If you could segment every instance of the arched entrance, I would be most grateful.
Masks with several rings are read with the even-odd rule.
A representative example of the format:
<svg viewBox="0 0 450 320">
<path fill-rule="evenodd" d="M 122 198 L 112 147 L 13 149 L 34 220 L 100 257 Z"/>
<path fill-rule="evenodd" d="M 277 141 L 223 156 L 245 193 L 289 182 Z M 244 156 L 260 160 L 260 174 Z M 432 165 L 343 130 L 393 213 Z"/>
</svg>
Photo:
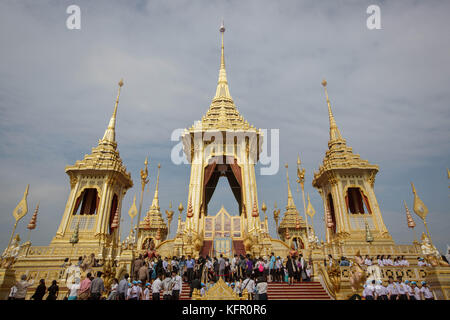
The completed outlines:
<svg viewBox="0 0 450 320">
<path fill-rule="evenodd" d="M 230 156 L 217 156 L 210 159 L 204 171 L 203 197 L 204 201 L 202 205 L 203 212 L 208 216 L 208 204 L 210 201 L 215 190 L 220 177 L 226 177 L 228 181 L 239 208 L 239 214 L 242 214 L 242 179 L 241 168 L 237 163 L 237 159 Z"/>
</svg>

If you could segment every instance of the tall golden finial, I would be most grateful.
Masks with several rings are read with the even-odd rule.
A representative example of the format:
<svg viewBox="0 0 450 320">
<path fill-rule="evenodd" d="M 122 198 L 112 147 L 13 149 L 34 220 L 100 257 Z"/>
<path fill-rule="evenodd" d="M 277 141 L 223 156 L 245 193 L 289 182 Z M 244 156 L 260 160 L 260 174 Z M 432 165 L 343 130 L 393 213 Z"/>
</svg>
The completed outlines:
<svg viewBox="0 0 450 320">
<path fill-rule="evenodd" d="M 217 87 L 216 92 L 214 99 L 221 97 L 221 98 L 225 98 L 232 99 L 230 94 L 229 91 L 226 73 L 225 67 L 224 48 L 224 35 L 225 29 L 223 21 L 222 20 L 222 24 L 219 30 L 220 30 L 221 34 L 221 57 L 219 75 Z"/>
<path fill-rule="evenodd" d="M 156 185 L 154 196 L 151 207 L 152 209 L 156 209 L 158 210 L 160 209 L 159 204 L 159 195 L 158 197 L 159 191 L 159 182 L 160 170 L 161 166 L 159 162 L 158 167 L 158 169 Z"/>
<path fill-rule="evenodd" d="M 338 128 L 332 112 L 327 90 L 327 81 L 324 79 L 322 82 L 322 86 L 324 87 L 328 109 L 329 116 L 330 130 L 330 141 L 342 139 L 342 137 Z"/>
<path fill-rule="evenodd" d="M 149 183 L 148 174 L 148 158 L 147 156 L 144 162 L 145 168 L 140 170 L 141 182 L 141 187 L 142 187 L 141 191 L 140 202 L 139 207 L 137 224 L 137 228 L 135 236 L 135 245 L 137 244 L 137 240 L 138 238 L 141 214 L 142 209 L 143 197 L 146 185 Z"/>
<path fill-rule="evenodd" d="M 221 33 L 221 63 L 220 67 L 221 69 L 225 69 L 224 51 L 224 33 L 226 29 L 225 29 L 224 25 L 224 21 L 222 19 L 222 23 L 221 26 L 219 30 Z"/>
<path fill-rule="evenodd" d="M 288 165 L 286 162 L 285 166 L 286 170 L 286 174 L 288 190 L 288 202 L 287 207 L 295 207 L 295 205 L 292 194 L 290 186 L 290 183 L 288 173 Z"/>
<path fill-rule="evenodd" d="M 118 92 L 112 117 L 111 118 L 108 126 L 105 132 L 102 140 L 110 141 L 111 142 L 115 142 L 115 130 L 116 118 L 119 100 L 121 88 L 123 85 L 123 79 L 121 79 L 118 84 Z"/>
</svg>

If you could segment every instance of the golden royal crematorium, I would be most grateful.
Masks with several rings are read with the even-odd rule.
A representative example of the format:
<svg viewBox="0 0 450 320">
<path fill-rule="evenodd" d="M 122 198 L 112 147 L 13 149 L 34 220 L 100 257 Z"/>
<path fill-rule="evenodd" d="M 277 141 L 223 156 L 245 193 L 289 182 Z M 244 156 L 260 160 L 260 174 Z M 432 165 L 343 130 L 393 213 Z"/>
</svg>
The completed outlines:
<svg viewBox="0 0 450 320">
<path fill-rule="evenodd" d="M 72 283 L 74 277 L 84 277 L 87 271 L 103 270 L 107 288 L 113 277 L 119 278 L 126 272 L 130 273 L 131 262 L 138 254 L 153 250 L 163 256 L 222 254 L 226 256 L 248 252 L 255 256 L 268 256 L 271 252 L 284 257 L 289 254 L 302 253 L 313 265 L 313 280 L 320 283 L 332 299 L 346 299 L 354 293 L 361 293 L 362 285 L 367 278 L 386 279 L 390 275 L 402 275 L 405 280 L 427 280 L 437 299 L 450 299 L 450 269 L 432 243 L 429 232 L 409 245 L 396 245 L 384 222 L 374 189 L 375 179 L 379 167 L 355 154 L 341 134 L 334 117 L 327 91 L 327 81 L 323 81 L 329 120 L 329 142 L 322 164 L 314 174 L 312 184 L 323 199 L 323 214 L 326 231 L 326 242 L 318 242 L 312 222 L 315 211 L 304 192 L 305 171 L 298 158 L 296 182 L 300 185 L 303 198 L 301 213 L 294 201 L 286 164 L 286 200 L 284 211 L 275 207 L 273 214 L 279 237 L 274 238 L 269 234 L 267 205 L 259 199 L 254 167 L 259 160 L 263 138 L 261 130 L 251 125 L 239 112 L 230 93 L 225 66 L 224 37 L 225 29 L 222 24 L 220 66 L 216 92 L 205 115 L 182 134 L 183 151 L 191 165 L 189 190 L 184 203 L 179 204 L 176 216 L 177 230 L 174 238 L 168 238 L 168 230 L 174 216 L 171 206 L 166 211 L 167 223 L 163 217 L 159 203 L 159 165 L 156 186 L 151 207 L 141 216 L 142 191 L 138 210 L 135 197 L 128 213 L 132 220 L 138 215 L 137 224 L 125 239 L 120 238 L 124 196 L 134 183 L 120 157 L 116 140 L 116 118 L 123 81 L 119 82 L 118 93 L 112 116 L 103 136 L 89 154 L 65 169 L 71 187 L 58 229 L 48 246 L 33 246 L 30 241 L 21 242 L 19 235 L 12 233 L 10 242 L 2 255 L 0 274 L 0 299 L 6 299 L 13 284 L 23 273 L 36 284 L 27 293 L 32 294 L 39 280 L 44 278 L 48 282 L 57 278 L 62 293 L 67 290 L 66 283 Z M 228 213 L 223 207 L 218 213 L 208 211 L 208 203 L 221 176 L 227 178 L 239 207 L 239 212 Z M 383 254 L 402 255 L 411 263 L 409 267 L 366 267 L 362 265 L 362 255 L 374 256 Z M 425 223 L 428 210 L 417 194 L 413 185 L 414 211 Z M 16 225 L 27 213 L 28 186 L 15 212 Z M 330 253 L 334 257 L 346 256 L 353 261 L 352 267 L 341 267 L 334 263 L 324 263 Z M 148 181 L 147 159 L 139 181 L 143 191 Z M 416 262 L 418 257 L 425 257 L 432 267 L 419 267 Z M 27 229 L 34 229 L 38 211 L 37 207 Z M 414 225 L 411 215 L 406 207 L 409 226 Z M 75 265 L 80 256 L 84 258 L 80 267 Z M 208 135 L 225 139 L 208 139 Z M 100 261 L 101 267 L 96 267 L 95 260 Z"/>
</svg>

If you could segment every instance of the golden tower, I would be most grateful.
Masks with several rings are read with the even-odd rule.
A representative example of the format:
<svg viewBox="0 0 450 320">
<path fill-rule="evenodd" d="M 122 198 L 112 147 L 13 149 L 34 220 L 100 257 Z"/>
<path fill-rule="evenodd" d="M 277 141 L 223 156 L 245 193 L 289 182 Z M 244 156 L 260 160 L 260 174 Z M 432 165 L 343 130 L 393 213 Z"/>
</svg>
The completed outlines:
<svg viewBox="0 0 450 320">
<path fill-rule="evenodd" d="M 123 198 L 127 190 L 133 186 L 131 175 L 126 170 L 119 155 L 115 138 L 116 119 L 120 93 L 124 81 L 120 80 L 118 92 L 113 113 L 103 137 L 93 149 L 91 154 L 85 156 L 83 160 L 76 161 L 74 165 L 66 167 L 65 172 L 70 176 L 70 192 L 61 222 L 55 236 L 51 242 L 51 246 L 67 246 L 71 236 L 79 224 L 79 246 L 86 247 L 92 247 L 92 251 L 101 257 L 106 246 L 111 243 L 117 243 L 119 236 L 118 232 L 113 231 L 119 228 L 112 227 L 113 220 L 117 210 L 119 214 L 119 222 Z"/>
<path fill-rule="evenodd" d="M 184 132 L 182 137 L 185 154 L 191 165 L 191 170 L 188 199 L 193 213 L 187 216 L 184 226 L 184 232 L 210 240 L 217 236 L 226 236 L 241 239 L 245 233 L 256 233 L 260 231 L 261 225 L 259 214 L 255 216 L 252 212 L 254 205 L 258 207 L 258 200 L 254 166 L 258 160 L 262 141 L 262 132 L 248 123 L 238 111 L 230 94 L 226 75 L 223 38 L 225 29 L 222 23 L 220 30 L 222 37 L 220 67 L 218 81 L 215 95 L 205 116 Z M 231 229 L 216 233 L 212 225 L 215 222 L 204 220 L 209 215 L 208 204 L 220 177 L 227 177 L 239 207 L 239 219 L 232 219 Z"/>
<path fill-rule="evenodd" d="M 288 173 L 288 166 L 286 163 L 286 176 L 288 192 L 288 199 L 285 213 L 277 231 L 282 241 L 288 244 L 291 249 L 293 244 L 295 249 L 303 249 L 308 246 L 307 229 L 306 223 L 302 217 L 297 209 L 292 195 Z"/>
<path fill-rule="evenodd" d="M 327 83 L 324 79 L 322 83 L 324 87 L 328 109 L 330 130 L 329 135 L 328 149 L 318 172 L 314 172 L 313 186 L 318 189 L 323 201 L 325 215 L 326 235 L 327 242 L 335 242 L 351 244 L 365 242 L 366 228 L 366 222 L 376 243 L 394 244 L 384 223 L 374 190 L 375 175 L 378 171 L 378 166 L 371 164 L 366 160 L 362 160 L 358 154 L 354 154 L 351 147 L 348 147 L 338 128 L 332 112 L 326 87 Z"/>
<path fill-rule="evenodd" d="M 168 232 L 168 228 L 163 218 L 160 210 L 159 201 L 159 180 L 160 170 L 161 166 L 158 163 L 158 169 L 157 178 L 154 196 L 152 203 L 148 210 L 144 219 L 139 222 L 139 227 L 138 240 L 137 245 L 139 250 L 144 250 L 148 249 L 152 241 L 156 247 L 163 241 L 167 238 Z"/>
</svg>

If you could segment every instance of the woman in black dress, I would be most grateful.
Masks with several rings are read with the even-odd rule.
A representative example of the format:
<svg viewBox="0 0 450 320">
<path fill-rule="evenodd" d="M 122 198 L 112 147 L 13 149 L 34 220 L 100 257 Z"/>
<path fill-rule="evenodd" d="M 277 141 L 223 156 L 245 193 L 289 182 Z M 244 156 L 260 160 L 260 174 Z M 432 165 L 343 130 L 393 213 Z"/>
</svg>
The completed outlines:
<svg viewBox="0 0 450 320">
<path fill-rule="evenodd" d="M 286 268 L 287 268 L 289 280 L 289 285 L 293 285 L 294 283 L 294 278 L 298 269 L 294 259 L 290 259 L 292 258 L 289 256 L 287 256 Z"/>
<path fill-rule="evenodd" d="M 42 299 L 46 292 L 45 280 L 44 279 L 40 279 L 39 285 L 37 287 L 35 292 L 31 297 L 31 299 L 38 300 L 42 300 Z"/>
<path fill-rule="evenodd" d="M 48 289 L 48 295 L 46 300 L 56 300 L 59 292 L 59 288 L 55 279 L 54 281 L 53 279 L 52 284 Z"/>
</svg>

